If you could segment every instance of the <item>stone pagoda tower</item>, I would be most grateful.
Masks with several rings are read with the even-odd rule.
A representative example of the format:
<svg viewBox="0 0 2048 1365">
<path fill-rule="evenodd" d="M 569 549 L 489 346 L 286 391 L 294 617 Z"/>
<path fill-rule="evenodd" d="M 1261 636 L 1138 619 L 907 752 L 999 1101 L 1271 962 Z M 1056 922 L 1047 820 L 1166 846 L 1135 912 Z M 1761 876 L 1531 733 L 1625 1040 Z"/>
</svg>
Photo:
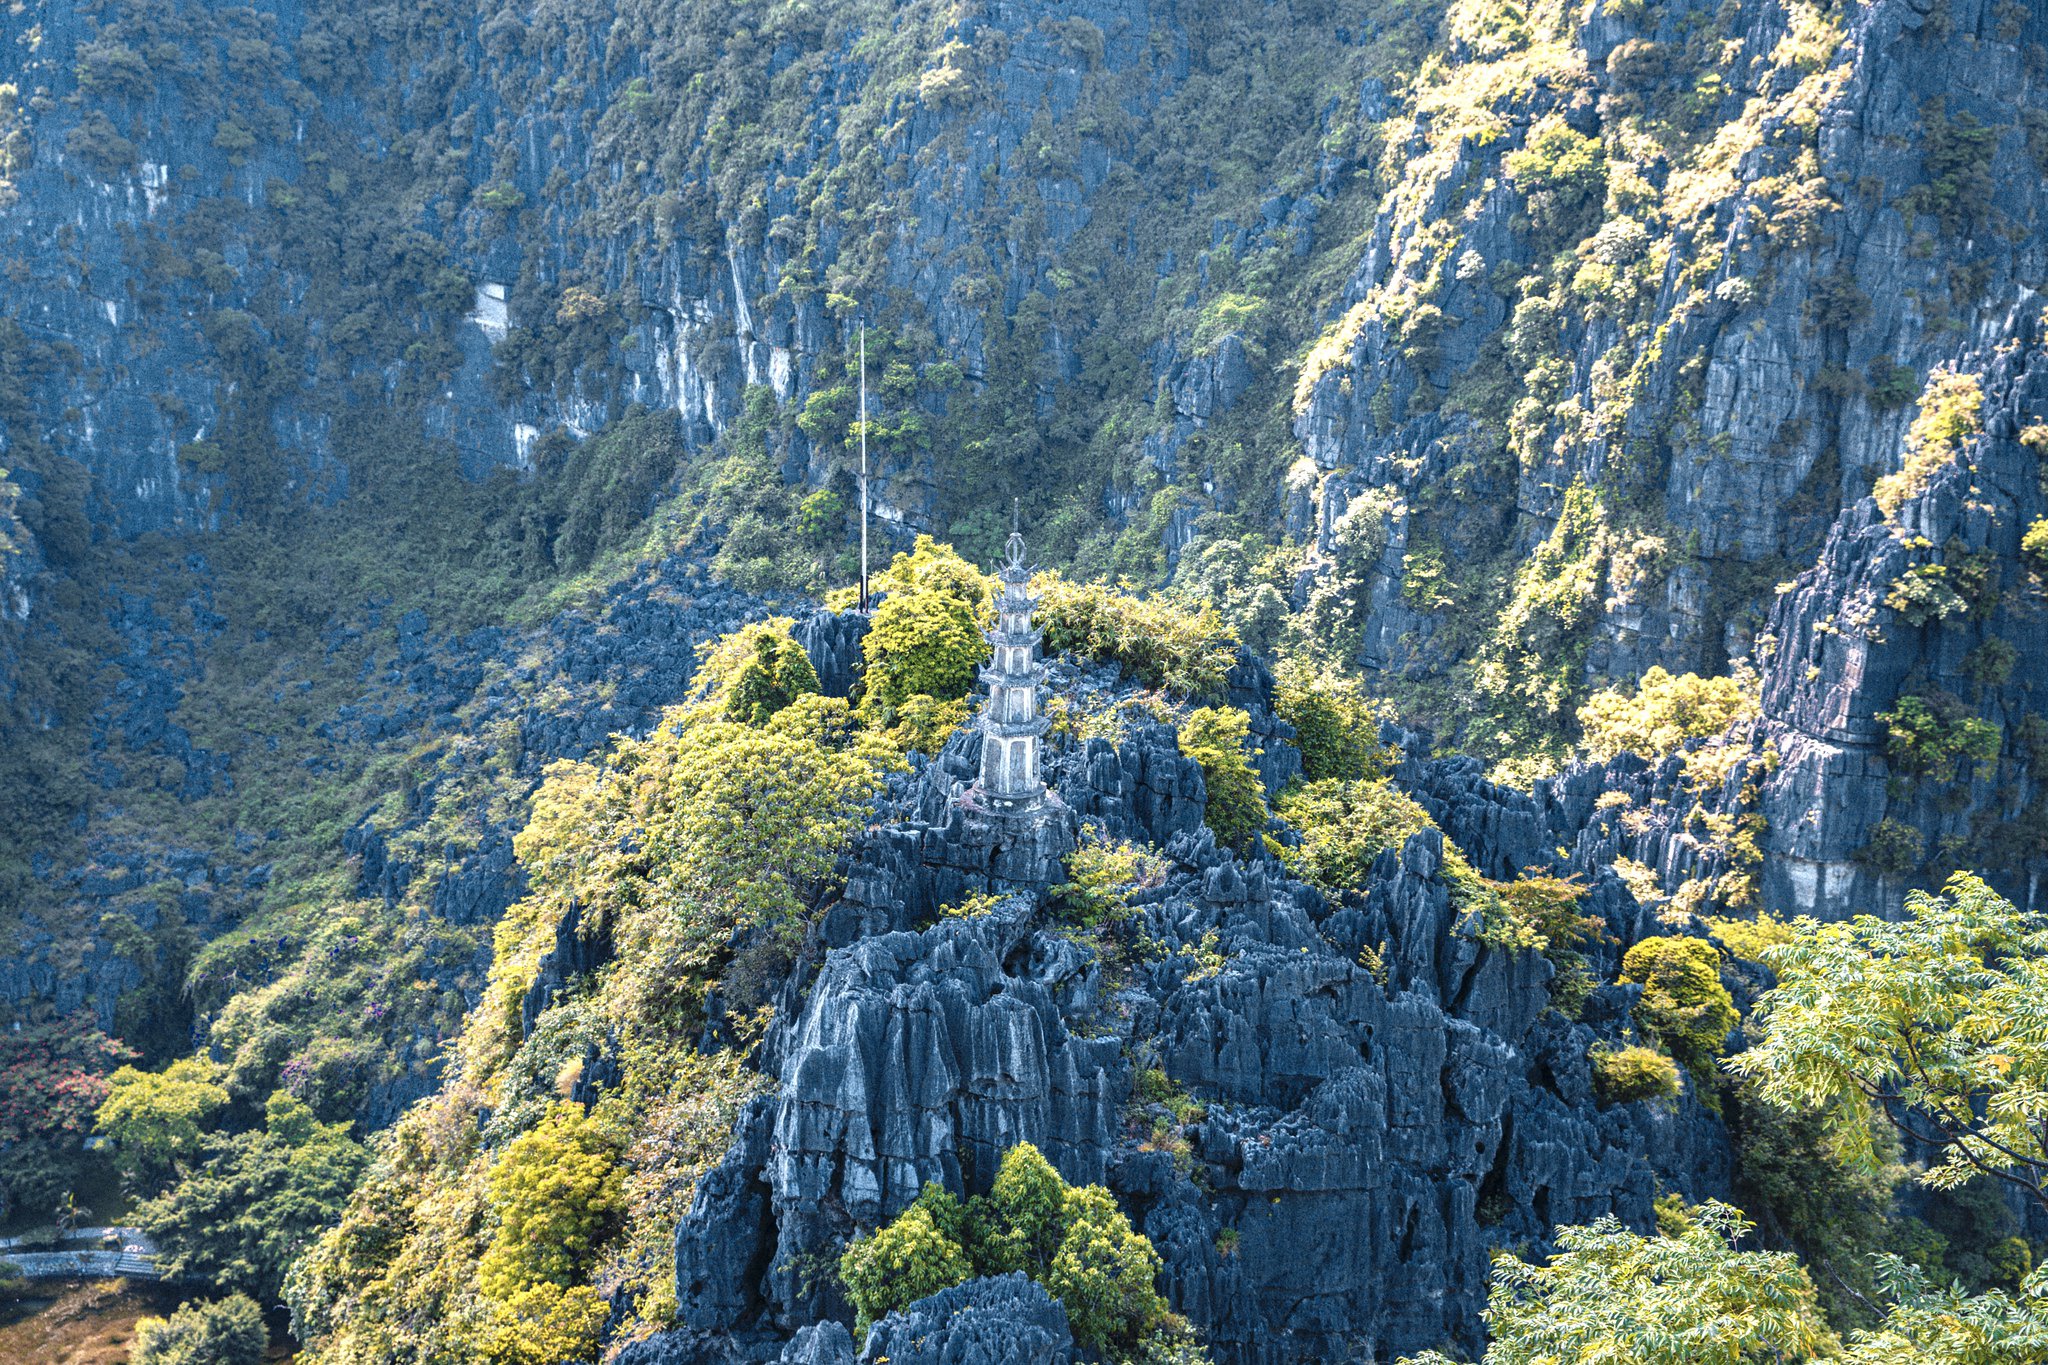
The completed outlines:
<svg viewBox="0 0 2048 1365">
<path fill-rule="evenodd" d="M 1037 811 L 1047 793 L 1040 771 L 1040 740 L 1048 723 L 1039 712 L 1039 690 L 1045 673 L 1036 656 L 1041 635 L 1032 628 L 1031 613 L 1038 600 L 1029 590 L 1030 571 L 1025 565 L 1025 546 L 1013 513 L 1013 531 L 1007 542 L 1007 560 L 999 574 L 1003 586 L 996 600 L 997 623 L 988 636 L 993 656 L 980 675 L 990 690 L 982 721 L 984 735 L 979 797 L 992 812 L 1021 815 Z"/>
</svg>

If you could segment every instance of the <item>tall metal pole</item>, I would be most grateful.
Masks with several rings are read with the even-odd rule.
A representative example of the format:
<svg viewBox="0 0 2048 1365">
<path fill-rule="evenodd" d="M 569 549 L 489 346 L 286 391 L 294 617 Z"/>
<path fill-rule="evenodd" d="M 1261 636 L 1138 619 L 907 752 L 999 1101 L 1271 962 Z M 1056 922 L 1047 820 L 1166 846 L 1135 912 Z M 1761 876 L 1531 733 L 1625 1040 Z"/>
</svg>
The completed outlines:
<svg viewBox="0 0 2048 1365">
<path fill-rule="evenodd" d="M 859 323 L 859 389 L 860 459 L 861 463 L 860 482 L 861 510 L 860 530 L 861 558 L 859 603 L 861 611 L 866 612 L 869 606 L 869 480 L 867 439 L 865 365 L 865 319 Z"/>
</svg>

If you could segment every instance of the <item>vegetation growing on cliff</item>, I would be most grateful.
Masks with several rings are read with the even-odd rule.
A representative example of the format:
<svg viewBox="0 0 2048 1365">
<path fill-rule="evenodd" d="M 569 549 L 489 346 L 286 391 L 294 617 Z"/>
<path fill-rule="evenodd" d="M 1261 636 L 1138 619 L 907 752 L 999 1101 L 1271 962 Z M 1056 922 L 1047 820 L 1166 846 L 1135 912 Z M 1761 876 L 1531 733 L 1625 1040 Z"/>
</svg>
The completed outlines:
<svg viewBox="0 0 2048 1365">
<path fill-rule="evenodd" d="M 1064 1306 L 1076 1341 L 1116 1362 L 1146 1359 L 1154 1337 L 1168 1344 L 1186 1332 L 1155 1286 L 1161 1263 L 1149 1240 L 1134 1230 L 1108 1190 L 1100 1186 L 1070 1186 L 1032 1144 L 1022 1143 L 1005 1152 L 990 1192 L 961 1201 L 941 1185 L 929 1184 L 910 1207 L 884 1226 L 854 1239 L 840 1259 L 839 1272 L 858 1314 L 859 1329 L 924 1296 L 975 1276 L 1024 1272 Z"/>
<path fill-rule="evenodd" d="M 1709 1202 L 1647 1237 L 1608 1221 L 1559 1230 L 1560 1250 L 1540 1265 L 1506 1252 L 1497 1256 L 1487 1320 L 1492 1334 L 1484 1365 L 1531 1365 L 1539 1360 L 1668 1362 L 1841 1361 L 1854 1365 L 2018 1365 L 2048 1351 L 2048 1266 L 2033 1265 L 2025 1242 L 1989 1251 L 1999 1269 L 1965 1278 L 1943 1261 L 1942 1238 L 1925 1224 L 1884 1222 L 1898 1149 L 1892 1134 L 1933 1150 L 1936 1159 L 1918 1178 L 1935 1191 L 1983 1190 L 1986 1180 L 2037 1207 L 2048 1201 L 2048 1155 L 2041 1147 L 2040 1057 L 2033 1024 L 2048 965 L 2048 930 L 1972 876 L 1957 876 L 1942 895 L 1913 892 L 1903 923 L 1865 916 L 1837 925 L 1800 920 L 1790 937 L 1763 950 L 1779 981 L 1759 999 L 1747 1027 L 1752 1045 L 1725 1064 L 1743 1078 L 1743 1181 L 1766 1202 L 1777 1234 L 1791 1233 L 1825 1270 L 1835 1292 L 1823 1296 L 1796 1257 L 1785 1251 L 1742 1249 L 1752 1225 L 1733 1209 Z M 1975 1216 L 1982 1231 L 2011 1217 L 1987 1191 Z M 1871 1253 L 1874 1277 L 1843 1257 Z M 1825 1297 L 1837 1321 L 1831 1325 L 1818 1310 Z M 1442 1365 L 1432 1352 L 1413 1365 Z"/>
</svg>

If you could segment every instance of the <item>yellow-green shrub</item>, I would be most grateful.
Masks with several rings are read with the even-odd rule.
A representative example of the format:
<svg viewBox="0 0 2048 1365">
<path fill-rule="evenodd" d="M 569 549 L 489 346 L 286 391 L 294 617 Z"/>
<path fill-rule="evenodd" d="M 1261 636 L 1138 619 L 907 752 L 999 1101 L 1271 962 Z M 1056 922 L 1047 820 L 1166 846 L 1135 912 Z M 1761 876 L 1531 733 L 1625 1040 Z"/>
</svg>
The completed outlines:
<svg viewBox="0 0 2048 1365">
<path fill-rule="evenodd" d="M 1612 1104 L 1644 1100 L 1670 1101 L 1676 1099 L 1681 1087 L 1678 1069 L 1673 1060 L 1655 1049 L 1638 1044 L 1620 1048 L 1595 1050 L 1590 1055 L 1596 1092 L 1603 1103 Z"/>
<path fill-rule="evenodd" d="M 1758 683 L 1753 672 L 1712 678 L 1691 674 L 1674 675 L 1655 666 L 1647 670 L 1633 692 L 1613 688 L 1593 695 L 1578 711 L 1583 750 L 1591 757 L 1600 761 L 1626 751 L 1654 759 L 1674 754 L 1687 740 L 1720 734 L 1732 724 L 1756 716 L 1759 710 Z"/>
<path fill-rule="evenodd" d="M 1635 1011 L 1638 1026 L 1668 1049 L 1674 1058 L 1702 1081 L 1710 1081 L 1727 1035 L 1738 1019 L 1732 997 L 1719 978 L 1720 957 L 1710 943 L 1693 937 L 1650 937 L 1637 942 L 1624 956 L 1619 980 L 1644 987 Z"/>
<path fill-rule="evenodd" d="M 1965 442 L 1982 432 L 1982 391 L 1978 376 L 1939 369 L 1931 374 L 1922 395 L 1919 411 L 1909 429 L 1899 471 L 1876 480 L 1872 495 L 1888 518 L 1894 516 L 1904 503 L 1921 492 L 1936 471 L 1955 460 Z"/>
<path fill-rule="evenodd" d="M 1101 584 L 1071 582 L 1052 572 L 1035 577 L 1033 587 L 1042 598 L 1034 619 L 1043 632 L 1045 650 L 1118 665 L 1136 681 L 1197 700 L 1219 701 L 1227 690 L 1226 677 L 1236 658 L 1236 633 L 1211 606 L 1192 611 L 1160 598 L 1145 598 Z"/>
<path fill-rule="evenodd" d="M 1297 785 L 1281 796 L 1277 813 L 1301 835 L 1299 847 L 1283 850 L 1281 857 L 1297 875 L 1331 892 L 1363 888 L 1374 861 L 1389 848 L 1398 849 L 1413 835 L 1434 825 L 1425 810 L 1382 778 L 1342 782 L 1327 779 Z"/>
<path fill-rule="evenodd" d="M 1180 738 L 1182 752 L 1201 764 L 1207 793 L 1204 818 L 1220 844 L 1243 852 L 1264 827 L 1268 816 L 1263 783 L 1249 762 L 1245 749 L 1249 728 L 1249 716 L 1237 708 L 1213 707 L 1193 711 L 1183 725 Z"/>
</svg>

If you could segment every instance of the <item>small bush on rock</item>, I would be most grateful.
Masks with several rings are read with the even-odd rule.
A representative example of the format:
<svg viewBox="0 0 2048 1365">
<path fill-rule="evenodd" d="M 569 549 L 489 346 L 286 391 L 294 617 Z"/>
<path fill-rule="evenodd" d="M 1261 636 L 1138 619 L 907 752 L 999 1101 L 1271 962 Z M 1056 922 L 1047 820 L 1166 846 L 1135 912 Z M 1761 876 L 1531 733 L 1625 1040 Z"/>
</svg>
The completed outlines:
<svg viewBox="0 0 2048 1365">
<path fill-rule="evenodd" d="M 1708 678 L 1693 674 L 1672 675 L 1659 666 L 1647 670 L 1633 694 L 1616 689 L 1596 693 L 1578 712 L 1586 754 L 1600 761 L 1625 751 L 1654 759 L 1676 752 L 1687 740 L 1720 734 L 1732 724 L 1759 714 L 1758 683 L 1754 673 Z"/>
<path fill-rule="evenodd" d="M 1133 1228 L 1108 1190 L 1100 1186 L 1071 1187 L 1033 1145 L 1021 1143 L 1005 1154 L 990 1193 L 962 1202 L 938 1184 L 928 1185 L 911 1206 L 888 1224 L 851 1242 L 838 1265 L 862 1333 L 886 1314 L 972 1277 L 1021 1271 L 1044 1286 L 1065 1308 L 1076 1340 L 1089 1351 L 1118 1360 L 1157 1347 L 1165 1360 L 1201 1361 L 1190 1334 L 1177 1329 L 1155 1284 L 1162 1262 L 1148 1239 Z"/>
<path fill-rule="evenodd" d="M 1399 849 L 1412 835 L 1434 825 L 1424 808 L 1382 779 L 1339 781 L 1327 779 L 1294 786 L 1281 798 L 1277 813 L 1301 834 L 1300 846 L 1284 851 L 1282 857 L 1296 874 L 1327 890 L 1363 889 L 1373 863 L 1387 848 Z"/>
<path fill-rule="evenodd" d="M 1978 376 L 1942 370 L 1931 373 L 1921 399 L 1920 409 L 1908 432 L 1899 472 L 1878 479 L 1872 493 L 1887 518 L 1893 517 L 1904 503 L 1922 492 L 1936 472 L 1957 458 L 1964 444 L 1982 431 L 1982 392 Z"/>
<path fill-rule="evenodd" d="M 1313 674 L 1299 667 L 1281 670 L 1274 692 L 1275 711 L 1296 730 L 1295 744 L 1302 755 L 1304 774 L 1309 781 L 1332 779 L 1347 781 L 1379 776 L 1381 765 L 1376 737 L 1377 722 L 1369 702 L 1355 680 Z"/>
<path fill-rule="evenodd" d="M 1731 996 L 1719 977 L 1720 955 L 1703 939 L 1687 937 L 1651 937 L 1638 942 L 1624 955 L 1620 979 L 1644 987 L 1636 1009 L 1636 1022 L 1702 1082 L 1711 1082 L 1726 1036 L 1739 1018 Z"/>
<path fill-rule="evenodd" d="M 1603 1104 L 1617 1104 L 1643 1100 L 1674 1101 L 1681 1089 L 1678 1067 L 1670 1058 L 1653 1048 L 1632 1044 L 1623 1048 L 1594 1050 L 1590 1055 L 1596 1092 Z"/>
<path fill-rule="evenodd" d="M 887 1313 L 971 1278 L 969 1259 L 957 1241 L 940 1231 L 927 1207 L 915 1204 L 896 1219 L 871 1234 L 855 1239 L 840 1259 L 840 1274 L 857 1315 L 857 1330 L 863 1333 Z"/>
<path fill-rule="evenodd" d="M 1909 776 L 1942 779 L 1953 777 L 1965 762 L 1987 767 L 1996 762 L 2002 736 L 1996 723 L 1976 715 L 1967 703 L 1949 692 L 1937 690 L 1928 693 L 1902 697 L 1892 711 L 1879 713 L 1877 719 L 1887 727 L 1886 754 L 1893 764 Z"/>
<path fill-rule="evenodd" d="M 1227 674 L 1236 659 L 1237 634 L 1211 606 L 1192 611 L 1160 598 L 1144 598 L 1097 583 L 1075 583 L 1051 573 L 1039 575 L 1032 584 L 1041 599 L 1034 620 L 1043 632 L 1045 652 L 1070 654 L 1119 666 L 1136 681 L 1196 700 L 1215 701 L 1225 695 Z"/>
</svg>

